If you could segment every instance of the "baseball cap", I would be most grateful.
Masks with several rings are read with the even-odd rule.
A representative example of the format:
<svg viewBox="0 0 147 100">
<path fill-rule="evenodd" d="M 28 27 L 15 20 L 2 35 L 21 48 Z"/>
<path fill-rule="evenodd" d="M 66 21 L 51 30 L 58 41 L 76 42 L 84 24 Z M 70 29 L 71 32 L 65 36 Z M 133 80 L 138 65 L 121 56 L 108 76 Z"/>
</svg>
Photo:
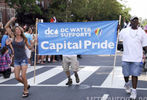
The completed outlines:
<svg viewBox="0 0 147 100">
<path fill-rule="evenodd" d="M 130 19 L 131 21 L 135 19 L 140 19 L 136 16 L 132 16 Z"/>
<path fill-rule="evenodd" d="M 147 24 L 144 28 L 144 30 L 147 30 Z"/>
</svg>

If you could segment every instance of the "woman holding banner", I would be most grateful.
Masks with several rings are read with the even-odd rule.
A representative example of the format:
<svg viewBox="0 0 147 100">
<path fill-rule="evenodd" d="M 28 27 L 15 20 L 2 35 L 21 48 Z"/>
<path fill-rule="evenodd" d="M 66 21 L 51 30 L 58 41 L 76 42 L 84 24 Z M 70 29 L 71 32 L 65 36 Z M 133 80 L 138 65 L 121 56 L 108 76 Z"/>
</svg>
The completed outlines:
<svg viewBox="0 0 147 100">
<path fill-rule="evenodd" d="M 13 33 L 12 31 L 9 26 L 11 26 L 9 25 L 17 19 L 14 17 L 10 19 L 7 23 L 5 27 L 7 31 L 9 34 L 13 34 L 14 36 L 12 42 L 11 40 L 12 44 L 12 45 L 14 49 L 14 68 L 15 76 L 16 80 L 20 82 L 24 85 L 24 89 L 22 97 L 28 97 L 29 95 L 28 89 L 30 88 L 30 84 L 29 86 L 27 80 L 26 76 L 26 72 L 28 67 L 28 63 L 27 56 L 25 50 L 26 46 L 25 48 L 26 45 L 29 49 L 31 49 L 30 45 L 28 43 L 27 39 L 24 35 L 24 33 L 23 29 L 19 26 L 15 26 L 14 31 Z M 20 70 L 21 72 L 21 77 L 20 74 Z"/>
</svg>

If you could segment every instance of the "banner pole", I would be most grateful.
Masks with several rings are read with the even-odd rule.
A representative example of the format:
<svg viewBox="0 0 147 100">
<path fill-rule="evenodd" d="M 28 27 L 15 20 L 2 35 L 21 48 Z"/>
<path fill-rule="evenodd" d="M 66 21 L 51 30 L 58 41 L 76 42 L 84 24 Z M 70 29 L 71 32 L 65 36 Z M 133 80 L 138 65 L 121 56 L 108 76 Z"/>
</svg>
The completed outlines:
<svg viewBox="0 0 147 100">
<path fill-rule="evenodd" d="M 34 64 L 34 83 L 35 85 L 35 81 L 36 71 L 36 55 L 37 43 L 36 42 L 38 41 L 35 41 L 35 51 Z M 37 30 L 38 18 L 36 18 L 36 29 L 35 36 L 35 40 L 38 39 L 37 32 Z"/>
<path fill-rule="evenodd" d="M 111 87 L 113 84 L 114 72 L 115 71 L 116 61 L 117 52 L 118 42 L 118 35 L 120 31 L 120 29 L 118 27 L 117 35 L 116 48 L 114 57 L 113 70 L 112 76 Z M 121 22 L 121 15 L 119 15 L 119 23 L 118 24 L 120 28 Z"/>
</svg>

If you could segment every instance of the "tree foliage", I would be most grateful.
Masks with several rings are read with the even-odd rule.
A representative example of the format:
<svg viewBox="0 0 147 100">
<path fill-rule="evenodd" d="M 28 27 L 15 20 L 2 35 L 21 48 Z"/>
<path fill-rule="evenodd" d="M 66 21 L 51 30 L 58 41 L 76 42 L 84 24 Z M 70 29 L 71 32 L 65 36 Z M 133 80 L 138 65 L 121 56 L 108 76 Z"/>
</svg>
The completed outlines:
<svg viewBox="0 0 147 100">
<path fill-rule="evenodd" d="M 36 3 L 36 0 L 5 0 L 8 4 L 9 6 L 15 9 L 16 9 L 16 14 L 17 20 L 21 23 L 27 23 L 31 24 L 34 23 L 35 19 L 34 17 L 36 17 L 36 15 L 42 15 L 43 13 L 40 7 L 40 5 L 39 7 Z M 31 18 L 28 18 L 29 17 Z"/>
<path fill-rule="evenodd" d="M 42 12 L 40 8 L 36 3 L 36 0 L 4 0 L 10 5 L 8 6 L 12 7 L 16 9 L 18 13 L 24 12 L 25 14 L 29 13 L 36 14 L 34 13 L 41 14 L 42 14 Z"/>
<path fill-rule="evenodd" d="M 145 19 L 141 21 L 141 25 L 143 26 L 147 25 L 147 19 Z"/>
<path fill-rule="evenodd" d="M 130 8 L 127 8 L 121 4 L 116 0 L 53 0 L 52 4 L 50 4 L 49 12 L 49 16 L 55 15 L 57 18 L 58 19 L 62 21 L 85 21 L 85 20 L 89 21 L 106 20 L 118 20 L 119 16 L 120 15 L 121 15 L 127 20 L 128 20 L 130 16 L 129 13 Z"/>
<path fill-rule="evenodd" d="M 87 21 L 92 21 L 109 20 L 118 20 L 120 14 L 121 15 L 123 16 L 121 17 L 127 20 L 130 18 L 129 11 L 130 9 L 121 4 L 116 0 L 52 0 L 52 1 L 49 5 L 48 9 L 44 10 L 39 7 L 35 2 L 37 0 L 6 0 L 9 4 L 11 7 L 16 8 L 18 13 L 26 13 L 24 14 L 30 13 L 37 14 L 39 15 L 47 21 L 53 16 L 56 16 L 58 22 L 59 21 L 66 22 Z"/>
</svg>

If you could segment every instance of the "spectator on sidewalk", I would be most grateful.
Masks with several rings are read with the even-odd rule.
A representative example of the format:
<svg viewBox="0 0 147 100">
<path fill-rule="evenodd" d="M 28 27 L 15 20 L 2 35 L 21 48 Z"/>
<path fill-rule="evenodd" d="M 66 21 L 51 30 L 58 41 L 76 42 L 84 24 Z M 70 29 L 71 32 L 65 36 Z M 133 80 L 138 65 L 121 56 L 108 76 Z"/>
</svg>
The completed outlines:
<svg viewBox="0 0 147 100">
<path fill-rule="evenodd" d="M 32 34 L 32 30 L 30 26 L 29 28 L 27 25 L 27 27 L 24 34 L 27 39 L 30 46 L 33 47 L 33 38 L 31 34 Z M 31 64 L 31 58 L 30 60 L 31 56 L 31 52 L 33 52 L 26 47 L 26 52 L 29 64 L 30 66 Z"/>
<path fill-rule="evenodd" d="M 12 61 L 8 53 L 8 48 L 6 46 L 2 48 L 0 54 L 0 73 L 2 73 L 4 78 L 9 78 L 11 74 L 11 69 L 10 65 Z"/>
<path fill-rule="evenodd" d="M 9 35 L 7 31 L 4 29 L 3 33 L 4 31 L 4 35 L 2 37 L 1 44 L 1 48 L 5 47 L 6 46 L 7 47 L 9 52 L 8 52 L 10 56 L 14 55 L 14 51 L 12 46 L 11 41 L 12 40 Z"/>
<path fill-rule="evenodd" d="M 147 35 L 147 24 L 144 28 L 144 30 L 146 33 Z"/>
</svg>

